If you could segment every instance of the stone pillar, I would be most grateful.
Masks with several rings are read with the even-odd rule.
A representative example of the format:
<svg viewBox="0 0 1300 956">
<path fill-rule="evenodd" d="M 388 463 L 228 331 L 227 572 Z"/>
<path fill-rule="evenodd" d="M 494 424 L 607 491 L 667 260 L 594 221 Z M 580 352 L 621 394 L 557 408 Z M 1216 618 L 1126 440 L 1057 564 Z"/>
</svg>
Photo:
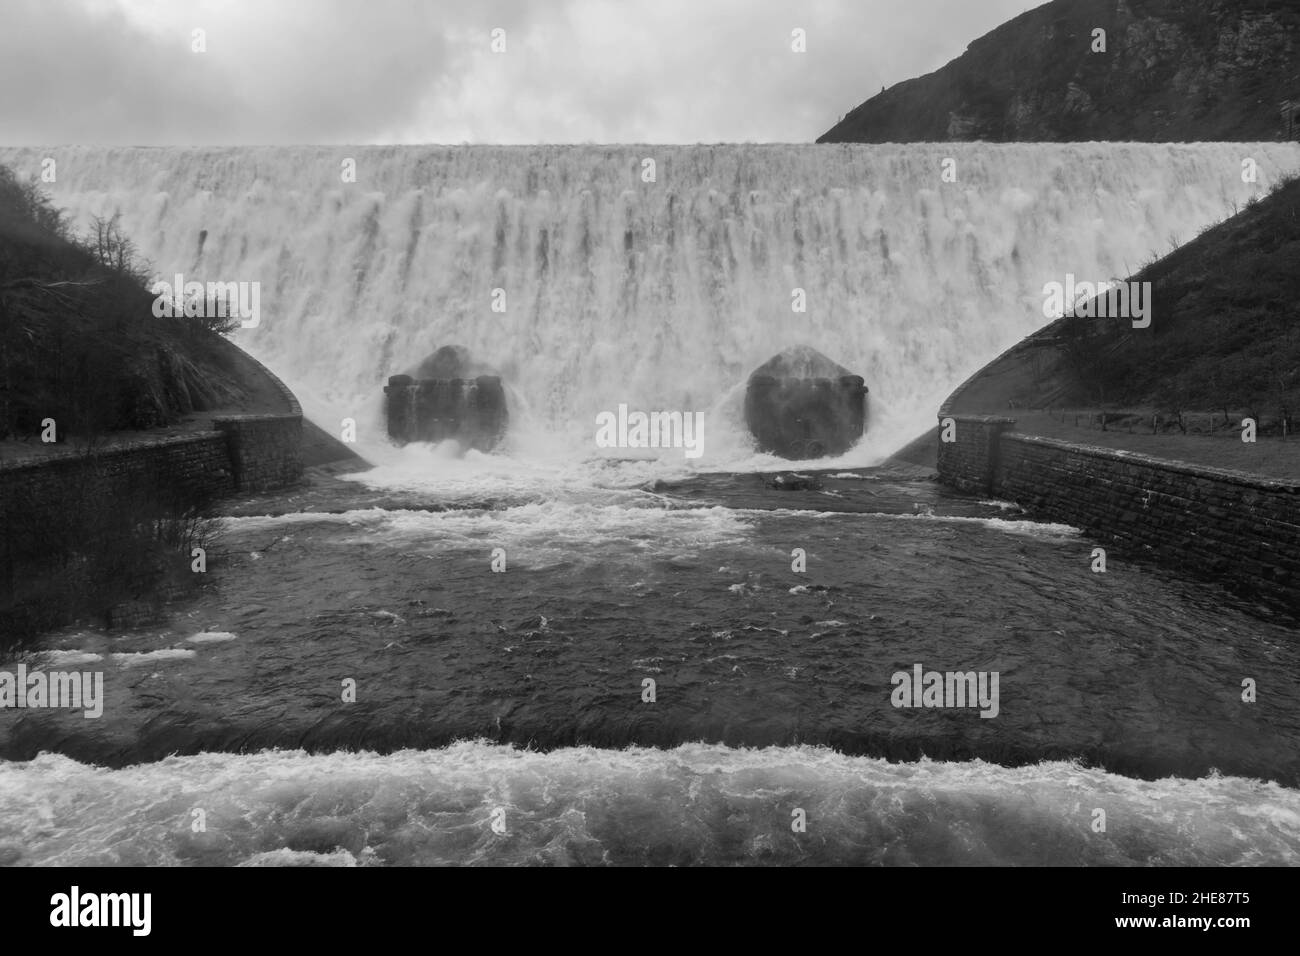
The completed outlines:
<svg viewBox="0 0 1300 956">
<path fill-rule="evenodd" d="M 258 492 L 290 486 L 301 480 L 303 472 L 302 439 L 302 419 L 300 415 L 242 415 L 221 418 L 214 421 L 215 428 L 226 435 L 228 455 L 236 489 L 242 492 Z"/>
</svg>

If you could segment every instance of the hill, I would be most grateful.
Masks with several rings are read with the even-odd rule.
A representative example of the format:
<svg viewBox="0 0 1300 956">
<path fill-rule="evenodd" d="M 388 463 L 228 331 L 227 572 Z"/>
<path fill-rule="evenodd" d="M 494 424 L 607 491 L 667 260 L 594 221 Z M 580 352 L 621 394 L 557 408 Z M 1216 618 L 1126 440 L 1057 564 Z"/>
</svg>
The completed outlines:
<svg viewBox="0 0 1300 956">
<path fill-rule="evenodd" d="M 1295 420 L 1300 409 L 1300 179 L 1292 178 L 1259 201 L 1136 274 L 1131 281 L 1150 283 L 1150 327 L 1137 329 L 1129 319 L 1069 315 L 1050 324 L 991 363 L 958 390 L 947 406 L 949 412 L 1011 415 L 1018 420 L 1018 430 L 1120 447 L 1226 467 L 1243 468 L 1239 425 L 1246 416 L 1258 422 L 1259 437 L 1277 439 L 1275 447 L 1262 441 L 1252 470 L 1284 477 L 1300 474 L 1300 447 Z"/>
<path fill-rule="evenodd" d="M 932 74 L 902 82 L 859 105 L 820 138 L 817 142 L 1084 141 L 1258 141 L 1297 137 L 1282 117 L 1282 101 L 1300 101 L 1300 4 L 1287 0 L 1055 0 L 1013 19 L 973 42 L 964 54 Z M 1105 52 L 1094 52 L 1094 30 L 1105 30 Z"/>
<path fill-rule="evenodd" d="M 53 419 L 58 445 L 76 437 L 84 443 L 118 432 L 151 429 L 177 424 L 185 415 L 219 408 L 244 411 L 281 410 L 284 401 L 263 374 L 219 334 L 233 326 L 232 319 L 194 317 L 156 318 L 143 263 L 138 263 L 130 240 L 120 234 L 115 221 L 98 221 L 88 237 L 75 237 L 63 217 L 33 184 L 20 182 L 10 171 L 0 166 L 0 457 L 12 457 L 25 450 L 14 444 L 43 434 L 45 421 Z"/>
</svg>

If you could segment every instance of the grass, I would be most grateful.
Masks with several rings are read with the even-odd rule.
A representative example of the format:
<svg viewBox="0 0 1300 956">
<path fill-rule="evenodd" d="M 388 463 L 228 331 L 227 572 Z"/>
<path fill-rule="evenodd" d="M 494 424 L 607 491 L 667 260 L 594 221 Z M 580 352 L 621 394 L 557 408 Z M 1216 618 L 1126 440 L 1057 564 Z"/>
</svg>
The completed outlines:
<svg viewBox="0 0 1300 956">
<path fill-rule="evenodd" d="M 1183 434 L 1178 428 L 1151 433 L 1150 415 L 1142 415 L 1139 422 L 1112 421 L 1103 432 L 1095 409 L 1046 411 L 1012 411 L 1005 413 L 1016 420 L 1015 431 L 1077 443 L 1140 453 L 1164 459 L 1282 479 L 1300 480 L 1300 433 L 1285 439 L 1278 437 L 1261 437 L 1254 443 L 1242 442 L 1240 427 L 1223 426 L 1221 413 L 1202 413 L 1194 417 L 1198 430 Z M 1209 421 L 1215 419 L 1215 431 L 1209 432 Z"/>
</svg>

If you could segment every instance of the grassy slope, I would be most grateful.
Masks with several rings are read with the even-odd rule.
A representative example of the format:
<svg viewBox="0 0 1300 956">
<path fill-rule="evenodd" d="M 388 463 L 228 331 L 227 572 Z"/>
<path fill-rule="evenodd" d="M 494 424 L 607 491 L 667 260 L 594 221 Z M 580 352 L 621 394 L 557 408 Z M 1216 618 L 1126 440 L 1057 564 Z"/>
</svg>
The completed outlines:
<svg viewBox="0 0 1300 956">
<path fill-rule="evenodd" d="M 1300 424 L 1291 423 L 1289 439 L 1282 439 L 1282 422 L 1300 414 L 1300 181 L 1293 181 L 1138 273 L 1134 279 L 1153 283 L 1152 327 L 1135 330 L 1127 320 L 1067 318 L 1046 327 L 982 370 L 953 401 L 952 411 L 1016 416 L 1023 431 L 1284 477 L 1300 476 Z M 1254 447 L 1243 444 L 1236 429 L 1246 415 L 1260 422 L 1261 443 Z M 1100 413 L 1106 414 L 1106 431 L 1101 431 Z M 1161 416 L 1153 435 L 1152 415 Z"/>
<path fill-rule="evenodd" d="M 0 167 L 0 462 L 67 453 L 68 449 L 208 429 L 212 418 L 220 414 L 284 412 L 289 407 L 282 393 L 253 360 L 222 336 L 183 320 L 153 317 L 153 298 L 119 247 L 101 255 L 97 244 L 71 235 L 56 210 L 35 190 Z M 351 470 L 370 467 L 351 447 L 304 420 L 303 455 L 307 468 L 328 464 Z M 48 444 L 39 440 L 42 419 L 55 418 L 59 443 Z M 105 268 L 105 258 L 121 262 L 122 269 Z"/>
</svg>

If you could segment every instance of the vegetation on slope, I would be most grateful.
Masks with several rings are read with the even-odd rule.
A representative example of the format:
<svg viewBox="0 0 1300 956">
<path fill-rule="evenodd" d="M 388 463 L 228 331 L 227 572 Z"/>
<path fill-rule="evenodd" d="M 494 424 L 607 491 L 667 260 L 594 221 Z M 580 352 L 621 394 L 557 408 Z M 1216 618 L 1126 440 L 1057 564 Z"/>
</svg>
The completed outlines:
<svg viewBox="0 0 1300 956">
<path fill-rule="evenodd" d="M 1154 405 L 1175 412 L 1185 409 L 1241 409 L 1273 430 L 1300 410 L 1300 180 L 1292 179 L 1269 196 L 1138 273 L 1132 280 L 1152 283 L 1152 319 L 1150 329 L 1137 329 L 1124 320 L 1066 318 L 1058 340 L 1070 378 L 1067 400 L 1128 405 Z"/>
<path fill-rule="evenodd" d="M 1293 178 L 1228 220 L 1206 230 L 1197 239 L 1139 271 L 1130 281 L 1151 283 L 1151 319 L 1149 328 L 1135 328 L 1128 318 L 1089 318 L 1073 314 L 1052 323 L 986 367 L 960 391 L 949 408 L 954 412 L 1008 414 L 1018 419 L 1020 430 L 1286 477 L 1300 476 L 1300 444 L 1296 420 L 1300 415 L 1300 179 Z M 1261 438 L 1287 439 L 1244 460 L 1240 438 L 1242 419 L 1253 418 Z M 1078 427 L 1111 431 L 1105 440 L 1077 433 Z M 1178 439 L 1174 444 L 1142 439 L 1168 433 Z M 1213 436 L 1228 445 L 1214 448 Z M 1182 439 L 1204 437 L 1208 444 Z"/>
<path fill-rule="evenodd" d="M 247 392 L 232 365 L 232 352 L 211 333 L 229 329 L 226 319 L 155 318 L 144 266 L 138 262 L 131 241 L 120 233 L 116 219 L 96 222 L 89 237 L 74 237 L 63 216 L 34 184 L 19 181 L 10 170 L 0 166 L 0 441 L 40 435 L 46 419 L 54 419 L 56 440 L 87 439 L 115 430 L 151 428 L 172 423 L 189 412 L 240 402 Z"/>
<path fill-rule="evenodd" d="M 1290 0 L 1055 0 L 1013 19 L 972 43 L 963 55 L 932 74 L 902 82 L 859 105 L 817 141 L 821 142 L 1064 141 L 1254 141 L 1279 139 L 1288 134 L 1279 109 L 1283 100 L 1300 100 L 1300 5 Z M 1106 52 L 1093 52 L 1094 30 L 1105 30 Z"/>
<path fill-rule="evenodd" d="M 55 484 L 59 500 L 23 501 L 0 476 L 0 649 L 27 641 L 38 631 L 69 622 L 136 623 L 161 601 L 193 586 L 198 576 L 190 573 L 191 548 L 211 545 L 214 529 L 203 500 L 171 475 L 157 474 L 126 487 L 108 478 L 99 455 L 105 438 L 117 429 L 141 429 L 173 423 L 189 412 L 245 401 L 251 393 L 236 365 L 240 354 L 218 335 L 230 325 L 223 319 L 155 317 L 144 269 L 114 221 L 98 221 L 89 237 L 74 237 L 63 217 L 39 190 L 0 166 L 0 466 L 20 441 L 42 447 L 40 436 L 52 420 L 58 443 L 75 448 L 82 461 Z"/>
</svg>

